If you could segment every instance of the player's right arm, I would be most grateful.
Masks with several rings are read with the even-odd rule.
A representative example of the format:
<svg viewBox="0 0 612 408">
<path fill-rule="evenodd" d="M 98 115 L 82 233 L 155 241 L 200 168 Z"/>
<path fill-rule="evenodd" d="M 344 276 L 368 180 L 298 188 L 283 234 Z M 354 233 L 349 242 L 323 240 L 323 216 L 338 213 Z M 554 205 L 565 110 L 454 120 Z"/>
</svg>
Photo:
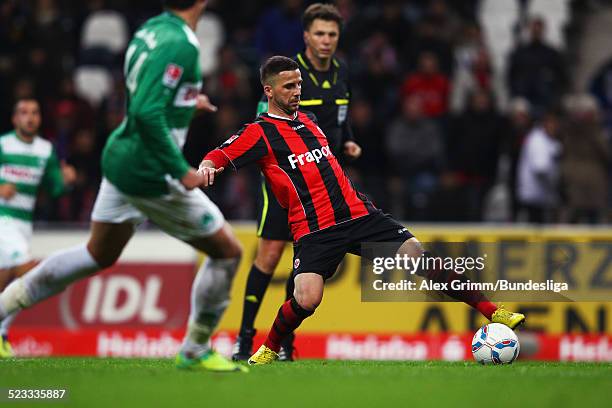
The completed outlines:
<svg viewBox="0 0 612 408">
<path fill-rule="evenodd" d="M 128 115 L 136 124 L 142 137 L 152 153 L 162 165 L 166 172 L 173 177 L 182 181 L 184 177 L 190 178 L 188 173 L 194 173 L 179 148 L 174 142 L 170 134 L 170 129 L 166 115 L 167 109 L 174 99 L 180 78 L 186 69 L 191 69 L 198 59 L 197 50 L 190 45 L 180 42 L 175 43 L 167 42 L 162 44 L 158 44 L 153 48 L 143 49 L 144 45 L 130 45 L 126 57 L 126 84 L 130 97 L 130 101 Z M 131 47 L 141 47 L 136 51 L 130 51 Z"/>
<path fill-rule="evenodd" d="M 268 145 L 264 139 L 263 130 L 258 124 L 249 124 L 244 127 L 237 133 L 231 137 L 220 146 L 206 155 L 200 165 L 198 171 L 204 178 L 204 186 L 212 185 L 214 181 L 214 176 L 222 171 L 230 163 L 235 170 L 239 168 L 263 158 L 269 153 Z"/>
</svg>

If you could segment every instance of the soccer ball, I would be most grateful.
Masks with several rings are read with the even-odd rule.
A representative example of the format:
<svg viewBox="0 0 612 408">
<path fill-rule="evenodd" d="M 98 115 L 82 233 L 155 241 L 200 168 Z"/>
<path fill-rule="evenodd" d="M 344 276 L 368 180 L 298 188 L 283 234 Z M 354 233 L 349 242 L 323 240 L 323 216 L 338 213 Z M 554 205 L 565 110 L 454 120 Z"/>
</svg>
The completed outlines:
<svg viewBox="0 0 612 408">
<path fill-rule="evenodd" d="M 497 323 L 490 323 L 480 328 L 475 334 L 472 340 L 472 353 L 475 360 L 482 364 L 510 364 L 517 358 L 520 351 L 520 345 L 517 337 L 513 330 L 503 324 Z"/>
</svg>

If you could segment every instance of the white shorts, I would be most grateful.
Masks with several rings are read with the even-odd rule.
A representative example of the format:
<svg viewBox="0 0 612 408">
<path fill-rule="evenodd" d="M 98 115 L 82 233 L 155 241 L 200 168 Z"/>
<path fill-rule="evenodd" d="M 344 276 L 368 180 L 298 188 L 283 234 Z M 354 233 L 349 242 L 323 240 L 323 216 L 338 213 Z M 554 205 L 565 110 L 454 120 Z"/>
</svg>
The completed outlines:
<svg viewBox="0 0 612 408">
<path fill-rule="evenodd" d="M 0 217 L 0 269 L 8 269 L 25 264 L 31 260 L 30 248 L 32 232 L 32 227 L 31 223 L 6 217 Z"/>
<path fill-rule="evenodd" d="M 103 179 L 94 206 L 91 217 L 92 221 L 108 223 L 130 223 L 137 225 L 148 219 L 165 232 L 174 237 L 183 241 L 191 241 L 195 239 L 212 235 L 219 231 L 225 223 L 225 219 L 216 205 L 199 189 L 188 191 L 177 183 L 169 183 L 171 193 L 158 197 L 142 197 L 132 196 L 122 193 L 111 183 L 107 179 Z"/>
</svg>

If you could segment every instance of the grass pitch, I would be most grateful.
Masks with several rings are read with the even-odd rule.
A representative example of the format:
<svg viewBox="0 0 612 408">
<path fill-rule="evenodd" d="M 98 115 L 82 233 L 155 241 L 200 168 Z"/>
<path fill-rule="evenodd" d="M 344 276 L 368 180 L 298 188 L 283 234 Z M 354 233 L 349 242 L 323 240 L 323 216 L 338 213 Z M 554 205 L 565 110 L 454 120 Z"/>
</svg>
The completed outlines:
<svg viewBox="0 0 612 408">
<path fill-rule="evenodd" d="M 612 364 L 517 362 L 509 366 L 480 366 L 471 362 L 394 362 L 305 360 L 293 363 L 278 363 L 268 366 L 252 367 L 249 374 L 220 374 L 176 370 L 172 360 L 71 358 L 0 360 L 0 389 L 67 388 L 69 394 L 66 402 L 22 402 L 15 404 L 0 402 L 0 406 L 35 406 L 124 407 L 167 407 L 200 406 L 217 408 L 234 407 L 306 407 L 311 408 L 332 407 L 472 407 L 484 404 L 493 407 L 612 407 Z"/>
</svg>

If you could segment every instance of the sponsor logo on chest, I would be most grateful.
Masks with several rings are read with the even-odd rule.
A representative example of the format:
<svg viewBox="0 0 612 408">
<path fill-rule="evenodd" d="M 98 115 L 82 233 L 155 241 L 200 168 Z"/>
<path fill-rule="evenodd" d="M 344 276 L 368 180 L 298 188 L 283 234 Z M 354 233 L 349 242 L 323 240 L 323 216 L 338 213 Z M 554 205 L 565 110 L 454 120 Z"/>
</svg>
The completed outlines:
<svg viewBox="0 0 612 408">
<path fill-rule="evenodd" d="M 42 175 L 42 170 L 38 168 L 27 167 L 23 166 L 15 166 L 4 164 L 6 165 L 0 166 L 0 178 L 1 178 L 9 182 L 19 182 L 29 184 L 34 184 L 38 183 Z"/>
<path fill-rule="evenodd" d="M 329 145 L 327 145 L 319 149 L 319 148 L 312 149 L 312 150 L 302 154 L 296 155 L 297 154 L 292 154 L 287 157 L 292 169 L 296 169 L 298 165 L 302 166 L 308 163 L 312 163 L 313 162 L 318 164 L 322 158 L 326 158 L 332 155 Z"/>
</svg>

